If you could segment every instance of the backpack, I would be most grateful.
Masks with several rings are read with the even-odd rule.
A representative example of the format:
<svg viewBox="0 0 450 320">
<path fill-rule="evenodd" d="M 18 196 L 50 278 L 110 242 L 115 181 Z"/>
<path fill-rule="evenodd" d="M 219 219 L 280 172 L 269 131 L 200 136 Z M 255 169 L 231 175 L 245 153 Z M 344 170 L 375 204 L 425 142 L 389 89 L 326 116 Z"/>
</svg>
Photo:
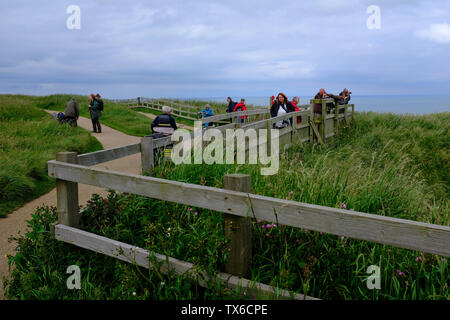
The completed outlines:
<svg viewBox="0 0 450 320">
<path fill-rule="evenodd" d="M 100 99 L 98 101 L 98 109 L 99 111 L 103 111 L 103 101 L 104 100 Z"/>
</svg>

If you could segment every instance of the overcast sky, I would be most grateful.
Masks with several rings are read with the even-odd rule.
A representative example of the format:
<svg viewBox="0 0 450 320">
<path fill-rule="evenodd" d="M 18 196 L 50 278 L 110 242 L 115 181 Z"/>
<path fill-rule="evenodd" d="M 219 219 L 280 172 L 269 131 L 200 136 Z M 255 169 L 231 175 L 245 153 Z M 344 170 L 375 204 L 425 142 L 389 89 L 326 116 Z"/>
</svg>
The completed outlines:
<svg viewBox="0 0 450 320">
<path fill-rule="evenodd" d="M 450 94 L 450 0 L 375 0 L 257 1 L 235 0 L 180 1 L 162 0 L 143 1 L 75 0 L 66 1 L 0 0 L 0 93 L 20 93 L 41 95 L 55 93 L 72 93 L 87 94 L 97 91 L 110 98 L 121 98 L 141 96 L 193 97 L 246 96 L 269 96 L 281 91 L 291 95 L 311 95 L 321 87 L 336 93 L 345 86 L 356 94 Z M 71 5 L 78 5 L 81 11 L 80 29 L 69 29 L 66 22 L 71 15 L 65 11 Z M 365 11 L 371 4 L 380 7 L 380 29 L 369 29 L 366 24 L 371 15 Z"/>
</svg>

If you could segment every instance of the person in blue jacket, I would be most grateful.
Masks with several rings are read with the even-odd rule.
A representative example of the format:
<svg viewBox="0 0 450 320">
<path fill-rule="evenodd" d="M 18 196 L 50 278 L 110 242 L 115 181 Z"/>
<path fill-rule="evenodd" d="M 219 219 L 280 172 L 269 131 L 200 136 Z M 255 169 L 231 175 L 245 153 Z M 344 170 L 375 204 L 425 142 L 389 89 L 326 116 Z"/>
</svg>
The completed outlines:
<svg viewBox="0 0 450 320">
<path fill-rule="evenodd" d="M 206 104 L 204 109 L 197 114 L 202 114 L 203 116 L 203 118 L 214 116 L 213 110 L 211 109 L 209 104 Z M 205 123 L 205 127 L 208 127 L 210 123 Z"/>
</svg>

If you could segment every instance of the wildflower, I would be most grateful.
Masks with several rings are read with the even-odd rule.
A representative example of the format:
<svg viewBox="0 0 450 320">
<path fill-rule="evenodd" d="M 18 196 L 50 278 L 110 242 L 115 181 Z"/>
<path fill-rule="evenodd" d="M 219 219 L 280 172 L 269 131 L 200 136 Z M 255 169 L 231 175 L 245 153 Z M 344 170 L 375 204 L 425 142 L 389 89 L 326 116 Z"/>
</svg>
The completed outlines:
<svg viewBox="0 0 450 320">
<path fill-rule="evenodd" d="M 132 295 L 135 296 L 136 296 L 136 292 L 133 292 Z"/>
<path fill-rule="evenodd" d="M 292 191 L 290 191 L 289 194 L 291 196 L 295 193 Z"/>
<path fill-rule="evenodd" d="M 344 203 L 342 203 L 341 206 L 342 209 L 346 209 L 346 204 Z"/>
<path fill-rule="evenodd" d="M 345 237 L 343 236 L 339 237 L 343 240 Z"/>
<path fill-rule="evenodd" d="M 270 237 L 271 236 L 267 233 L 266 232 L 266 237 Z"/>
<path fill-rule="evenodd" d="M 320 232 L 320 235 L 324 234 L 322 233 L 324 232 Z"/>
<path fill-rule="evenodd" d="M 189 211 L 193 211 L 193 208 L 191 207 L 190 206 Z"/>
<path fill-rule="evenodd" d="M 265 227 L 265 225 L 263 225 L 260 227 L 264 229 Z"/>
<path fill-rule="evenodd" d="M 422 261 L 422 256 L 420 256 L 416 258 L 415 261 L 417 262 L 418 261 Z"/>
<path fill-rule="evenodd" d="M 274 228 L 277 228 L 277 225 L 276 224 L 272 224 L 273 229 Z"/>
<path fill-rule="evenodd" d="M 399 277 L 400 276 L 404 277 L 405 275 L 405 273 L 398 269 L 397 268 L 396 273 Z"/>
<path fill-rule="evenodd" d="M 260 219 L 257 220 L 259 224 L 260 223 L 263 221 Z"/>
<path fill-rule="evenodd" d="M 198 212 L 195 212 L 194 215 L 197 216 L 198 214 Z"/>
<path fill-rule="evenodd" d="M 270 229 L 271 227 L 270 223 L 269 225 L 268 223 L 266 226 L 267 229 Z"/>
<path fill-rule="evenodd" d="M 441 258 L 441 262 L 444 263 L 445 263 L 446 259 L 445 258 Z"/>
</svg>

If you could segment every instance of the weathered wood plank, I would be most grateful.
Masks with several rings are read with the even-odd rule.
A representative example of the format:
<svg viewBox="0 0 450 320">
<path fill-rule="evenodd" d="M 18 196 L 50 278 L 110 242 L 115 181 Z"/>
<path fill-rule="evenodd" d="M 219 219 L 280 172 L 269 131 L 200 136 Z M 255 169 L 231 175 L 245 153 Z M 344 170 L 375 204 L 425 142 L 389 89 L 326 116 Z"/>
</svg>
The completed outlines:
<svg viewBox="0 0 450 320">
<path fill-rule="evenodd" d="M 149 197 L 241 216 L 247 216 L 251 204 L 256 218 L 285 225 L 313 230 L 410 249 L 446 256 L 450 256 L 450 227 L 351 211 L 273 198 L 233 191 L 167 180 L 93 168 L 60 162 L 52 160 L 48 162 L 48 174 L 59 179 L 102 187 Z"/>
<path fill-rule="evenodd" d="M 140 151 L 140 143 L 134 143 L 136 144 L 131 144 L 123 146 L 94 152 L 78 155 L 78 163 L 81 165 L 90 166 L 109 161 L 117 159 L 134 154 L 139 153 Z"/>
<path fill-rule="evenodd" d="M 130 263 L 149 269 L 157 269 L 164 274 L 168 274 L 171 271 L 178 275 L 184 275 L 198 280 L 200 286 L 207 287 L 207 280 L 212 280 L 205 273 L 201 273 L 201 277 L 197 277 L 195 270 L 194 265 L 191 263 L 156 253 L 151 252 L 135 246 L 114 240 L 81 230 L 58 224 L 54 226 L 54 233 L 55 239 L 86 249 L 99 253 Z M 246 279 L 242 279 L 227 273 L 219 273 L 215 280 L 223 283 L 230 289 L 234 290 L 243 289 L 242 295 L 254 299 L 268 298 L 289 299 L 304 300 L 318 300 L 318 299 L 300 294 L 295 294 L 283 289 L 273 287 Z M 156 265 L 151 262 L 151 257 L 156 258 Z"/>
<path fill-rule="evenodd" d="M 229 214 L 225 214 L 225 235 L 230 239 L 229 248 L 229 253 L 225 268 L 225 272 L 241 277 L 248 278 L 251 274 L 252 248 L 252 226 L 250 218 L 233 215 Z M 228 174 L 224 176 L 224 188 L 226 189 L 250 193 L 251 189 L 251 176 L 242 174 Z"/>
<path fill-rule="evenodd" d="M 79 204 L 78 191 L 78 183 L 68 181 L 64 179 L 56 179 L 57 198 L 57 202 L 58 222 L 66 225 L 74 227 L 78 227 L 79 223 L 79 213 L 78 208 Z M 76 152 L 60 152 L 56 154 L 56 158 L 58 161 L 70 163 L 77 164 L 78 160 Z"/>
<path fill-rule="evenodd" d="M 205 118 L 202 118 L 202 123 L 212 122 L 216 122 L 217 121 L 231 118 L 239 116 L 243 116 L 248 115 L 248 116 L 253 115 L 265 114 L 269 113 L 269 110 L 265 109 L 253 109 L 251 110 L 243 111 L 221 114 Z"/>
</svg>

